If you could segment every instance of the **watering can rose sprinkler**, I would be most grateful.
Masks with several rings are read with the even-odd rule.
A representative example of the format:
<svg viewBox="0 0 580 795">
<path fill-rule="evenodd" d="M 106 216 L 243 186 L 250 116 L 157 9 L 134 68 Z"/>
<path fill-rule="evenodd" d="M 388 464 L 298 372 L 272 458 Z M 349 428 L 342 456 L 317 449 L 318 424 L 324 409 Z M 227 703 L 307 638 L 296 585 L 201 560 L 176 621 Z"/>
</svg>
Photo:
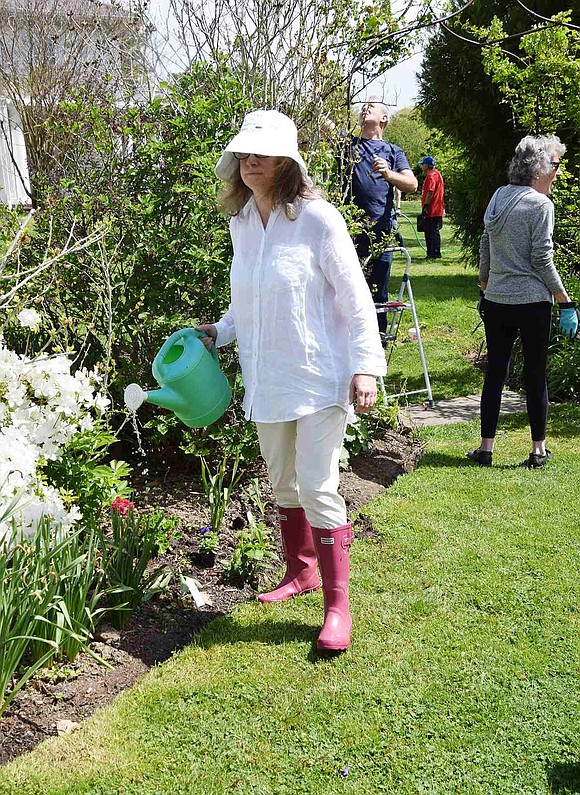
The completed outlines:
<svg viewBox="0 0 580 795">
<path fill-rule="evenodd" d="M 152 367 L 152 374 L 161 388 L 149 391 L 144 390 L 137 384 L 129 384 L 124 391 L 124 400 L 128 411 L 135 412 L 145 401 L 170 410 L 186 425 L 193 428 L 207 427 L 221 417 L 228 407 L 231 400 L 231 392 L 227 379 L 220 369 L 214 345 L 209 351 L 201 340 L 208 335 L 191 328 L 186 328 L 172 334 L 165 342 L 155 357 Z"/>
</svg>

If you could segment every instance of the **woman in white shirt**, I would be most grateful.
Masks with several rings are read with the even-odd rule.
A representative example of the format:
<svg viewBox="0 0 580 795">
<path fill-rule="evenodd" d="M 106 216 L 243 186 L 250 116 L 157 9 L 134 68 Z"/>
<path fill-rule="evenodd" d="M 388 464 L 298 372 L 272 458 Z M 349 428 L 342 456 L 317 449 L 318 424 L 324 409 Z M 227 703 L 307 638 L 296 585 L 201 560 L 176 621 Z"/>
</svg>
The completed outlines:
<svg viewBox="0 0 580 795">
<path fill-rule="evenodd" d="M 351 528 L 339 490 L 339 459 L 350 405 L 356 397 L 358 412 L 370 411 L 376 402 L 376 377 L 386 372 L 374 305 L 343 217 L 313 189 L 297 145 L 296 125 L 281 112 L 260 110 L 247 114 L 240 131 L 225 149 L 216 167 L 216 175 L 226 183 L 221 206 L 232 216 L 230 226 L 234 255 L 231 270 L 231 302 L 227 313 L 216 323 L 197 327 L 208 335 L 207 345 L 223 346 L 237 339 L 245 390 L 244 407 L 246 418 L 256 422 L 260 446 L 277 497 L 287 572 L 277 588 L 258 597 L 263 602 L 282 601 L 320 587 L 316 562 L 320 566 L 325 607 L 324 625 L 317 642 L 319 650 L 345 650 L 350 644 L 351 621 L 348 595 Z"/>
</svg>

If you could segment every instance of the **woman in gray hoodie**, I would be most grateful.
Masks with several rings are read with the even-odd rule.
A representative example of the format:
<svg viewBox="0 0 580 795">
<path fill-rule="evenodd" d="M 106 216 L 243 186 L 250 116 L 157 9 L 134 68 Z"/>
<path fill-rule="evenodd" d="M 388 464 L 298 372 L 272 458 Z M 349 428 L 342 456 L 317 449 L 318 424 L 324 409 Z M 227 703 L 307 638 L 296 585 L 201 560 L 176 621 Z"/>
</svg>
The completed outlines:
<svg viewBox="0 0 580 795">
<path fill-rule="evenodd" d="M 479 447 L 466 455 L 473 461 L 484 466 L 491 465 L 502 392 L 515 339 L 520 335 L 524 360 L 524 380 L 533 449 L 524 464 L 529 468 L 542 468 L 551 456 L 545 445 L 548 399 L 546 383 L 546 363 L 550 335 L 553 298 L 558 302 L 560 309 L 560 331 L 568 336 L 574 337 L 578 330 L 578 315 L 575 302 L 570 300 L 553 262 L 553 248 L 554 208 L 549 196 L 560 173 L 560 159 L 566 148 L 555 135 L 545 136 L 527 136 L 519 142 L 509 168 L 509 184 L 498 189 L 489 203 L 484 218 L 485 228 L 480 245 L 479 279 L 481 294 L 479 308 L 484 322 L 488 354 L 488 366 L 481 399 L 481 442 Z"/>
</svg>

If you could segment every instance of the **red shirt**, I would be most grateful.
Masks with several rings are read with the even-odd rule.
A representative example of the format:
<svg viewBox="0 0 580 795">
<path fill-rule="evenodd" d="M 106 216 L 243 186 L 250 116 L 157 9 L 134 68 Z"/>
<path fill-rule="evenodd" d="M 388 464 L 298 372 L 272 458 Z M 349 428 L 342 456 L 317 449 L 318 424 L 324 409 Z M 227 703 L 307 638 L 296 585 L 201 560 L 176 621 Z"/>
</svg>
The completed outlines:
<svg viewBox="0 0 580 795">
<path fill-rule="evenodd" d="M 422 205 L 424 205 L 426 195 L 430 190 L 432 194 L 427 217 L 442 217 L 444 214 L 444 181 L 439 171 L 435 168 L 428 171 L 425 177 L 422 189 Z"/>
</svg>

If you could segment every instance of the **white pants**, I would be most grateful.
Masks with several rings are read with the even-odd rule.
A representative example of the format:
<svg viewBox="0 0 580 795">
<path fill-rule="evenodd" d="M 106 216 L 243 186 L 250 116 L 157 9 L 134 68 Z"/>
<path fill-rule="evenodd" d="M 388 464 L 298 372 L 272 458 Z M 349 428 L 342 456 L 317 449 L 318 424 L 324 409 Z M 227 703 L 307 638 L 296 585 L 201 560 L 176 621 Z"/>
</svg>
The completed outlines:
<svg viewBox="0 0 580 795">
<path fill-rule="evenodd" d="M 292 421 L 276 423 L 256 423 L 261 453 L 266 463 L 274 492 L 279 506 L 288 508 L 302 507 L 311 526 L 326 529 L 331 529 L 345 525 L 347 521 L 344 499 L 338 494 L 339 480 L 339 459 L 346 426 L 347 414 L 341 407 L 333 406 Z"/>
</svg>

